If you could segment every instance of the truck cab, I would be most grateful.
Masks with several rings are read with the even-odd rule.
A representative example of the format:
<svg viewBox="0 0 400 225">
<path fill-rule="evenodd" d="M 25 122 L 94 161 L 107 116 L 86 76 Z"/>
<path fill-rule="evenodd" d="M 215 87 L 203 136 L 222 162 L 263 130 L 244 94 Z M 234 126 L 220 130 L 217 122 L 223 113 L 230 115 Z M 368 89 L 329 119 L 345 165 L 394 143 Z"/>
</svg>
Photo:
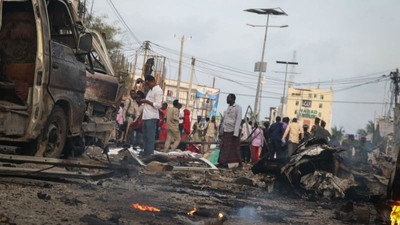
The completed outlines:
<svg viewBox="0 0 400 225">
<path fill-rule="evenodd" d="M 93 140 L 102 147 L 106 147 L 109 137 L 114 128 L 115 116 L 123 91 L 122 85 L 114 75 L 105 45 L 100 35 L 95 32 L 85 28 L 75 12 L 71 2 L 67 0 L 0 0 L 0 150 L 39 156 L 52 157 L 59 157 L 66 153 L 66 143 L 85 145 L 85 140 Z"/>
</svg>

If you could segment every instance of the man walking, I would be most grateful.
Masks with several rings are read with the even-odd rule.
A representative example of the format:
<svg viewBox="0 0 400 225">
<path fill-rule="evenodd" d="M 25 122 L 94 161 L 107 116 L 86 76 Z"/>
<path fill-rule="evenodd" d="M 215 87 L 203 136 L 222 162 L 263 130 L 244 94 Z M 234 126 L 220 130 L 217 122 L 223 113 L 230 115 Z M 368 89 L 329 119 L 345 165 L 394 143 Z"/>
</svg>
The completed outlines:
<svg viewBox="0 0 400 225">
<path fill-rule="evenodd" d="M 300 139 L 303 139 L 303 132 L 299 124 L 297 124 L 297 118 L 293 118 L 292 121 L 293 122 L 289 124 L 284 133 L 282 137 L 282 142 L 286 142 L 286 136 L 290 135 L 289 136 L 288 143 L 288 157 L 290 157 L 295 151 L 299 142 L 299 134 L 301 137 Z"/>
<path fill-rule="evenodd" d="M 320 118 L 316 117 L 314 121 L 314 125 L 312 126 L 311 133 L 312 136 L 315 137 L 319 136 L 321 132 L 321 128 L 319 124 L 320 122 Z"/>
<path fill-rule="evenodd" d="M 180 136 L 179 123 L 179 104 L 178 100 L 174 100 L 173 103 L 173 108 L 172 108 L 167 111 L 166 120 L 166 127 L 167 137 L 164 148 L 164 152 L 168 152 L 168 150 L 171 144 L 171 151 L 173 151 L 176 149 L 180 142 L 181 134 Z M 172 146 L 171 142 L 173 142 Z"/>
<path fill-rule="evenodd" d="M 276 117 L 276 122 L 270 126 L 269 132 L 270 134 L 271 147 L 270 151 L 269 156 L 270 159 L 274 159 L 274 155 L 276 154 L 276 158 L 278 159 L 282 159 L 284 156 L 284 154 L 281 143 L 282 137 L 285 130 L 284 129 L 283 124 L 281 121 L 281 117 L 279 116 Z"/>
<path fill-rule="evenodd" d="M 332 137 L 331 135 L 327 129 L 325 129 L 326 123 L 323 119 L 321 122 L 321 135 L 320 133 L 321 138 L 322 138 L 327 141 L 327 144 L 331 139 L 332 141 Z"/>
<path fill-rule="evenodd" d="M 242 162 L 240 154 L 240 128 L 242 113 L 242 109 L 239 105 L 235 104 L 236 96 L 233 94 L 229 94 L 227 97 L 227 103 L 229 104 L 228 108 L 224 113 L 224 117 L 222 127 L 223 125 L 222 132 L 223 130 L 222 138 L 220 146 L 220 155 L 218 161 L 219 164 L 222 165 L 229 163 L 239 163 L 239 167 L 242 167 Z"/>
<path fill-rule="evenodd" d="M 252 128 L 250 124 L 246 122 L 247 121 L 243 119 L 241 123 L 242 123 L 241 130 L 241 145 L 240 147 L 241 157 L 244 163 L 249 163 L 251 158 L 250 145 L 251 144 L 249 141 L 250 138 L 252 133 Z"/>
<path fill-rule="evenodd" d="M 128 129 L 130 124 L 136 119 L 135 115 L 135 111 L 138 105 L 136 101 L 136 94 L 135 90 L 131 90 L 130 92 L 130 96 L 125 102 L 124 106 L 125 106 L 122 116 L 123 116 L 123 122 L 127 124 L 124 131 L 124 136 L 125 134 L 124 141 L 125 143 L 130 145 L 134 143 L 131 142 L 131 137 L 127 135 L 128 133 Z M 133 131 L 131 135 L 135 135 Z"/>
<path fill-rule="evenodd" d="M 217 127 L 215 119 L 215 116 L 212 116 L 210 121 L 207 122 L 204 132 L 205 140 L 206 142 L 210 142 L 215 141 L 215 132 L 217 131 Z M 205 144 L 204 147 L 204 154 L 207 154 L 210 148 L 210 144 Z"/>
<path fill-rule="evenodd" d="M 197 120 L 198 121 L 194 122 L 192 129 L 193 140 L 196 141 L 201 141 L 199 134 L 201 131 L 202 133 L 201 128 L 201 116 L 197 116 Z"/>
<path fill-rule="evenodd" d="M 157 84 L 154 77 L 148 74 L 145 78 L 145 84 L 148 86 L 149 90 L 147 94 L 146 99 L 142 99 L 141 102 L 144 103 L 143 116 L 143 130 L 144 152 L 145 157 L 154 153 L 155 143 L 155 139 L 157 123 L 159 119 L 159 110 L 162 106 L 162 102 L 163 92 L 159 85 Z"/>
</svg>

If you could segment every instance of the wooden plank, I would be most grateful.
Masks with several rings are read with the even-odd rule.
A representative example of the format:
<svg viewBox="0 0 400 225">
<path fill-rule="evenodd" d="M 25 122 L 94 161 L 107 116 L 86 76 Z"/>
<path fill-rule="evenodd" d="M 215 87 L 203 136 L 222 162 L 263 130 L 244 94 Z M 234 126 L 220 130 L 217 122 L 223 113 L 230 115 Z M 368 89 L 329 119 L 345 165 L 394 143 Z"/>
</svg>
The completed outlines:
<svg viewBox="0 0 400 225">
<path fill-rule="evenodd" d="M 11 167 L 0 167 L 0 175 L 23 176 L 37 177 L 56 178 L 63 178 L 86 179 L 92 179 L 94 180 L 101 179 L 112 176 L 114 172 L 108 172 L 99 174 L 95 174 L 82 172 L 62 171 L 48 169 L 50 170 L 36 169 L 29 168 Z"/>
<path fill-rule="evenodd" d="M 93 162 L 84 161 L 78 160 L 74 160 L 62 159 L 38 157 L 28 156 L 14 155 L 0 154 L 0 161 L 2 162 L 17 163 L 31 163 L 40 164 L 53 165 L 61 167 L 82 167 L 87 168 L 102 169 L 119 168 L 121 167 L 117 164 L 105 164 Z"/>
</svg>

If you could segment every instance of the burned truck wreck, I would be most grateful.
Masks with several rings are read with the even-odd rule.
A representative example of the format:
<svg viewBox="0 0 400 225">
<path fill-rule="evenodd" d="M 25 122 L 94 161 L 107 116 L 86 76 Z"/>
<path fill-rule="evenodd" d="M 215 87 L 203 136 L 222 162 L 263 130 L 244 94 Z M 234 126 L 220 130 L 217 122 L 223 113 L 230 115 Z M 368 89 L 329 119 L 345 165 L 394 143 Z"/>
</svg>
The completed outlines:
<svg viewBox="0 0 400 225">
<path fill-rule="evenodd" d="M 0 0 L 0 149 L 4 151 L 49 157 L 59 157 L 68 153 L 65 146 L 76 145 L 84 146 L 86 140 L 92 140 L 101 147 L 105 147 L 112 132 L 116 113 L 123 91 L 123 87 L 118 78 L 114 75 L 105 45 L 100 35 L 95 32 L 85 28 L 75 12 L 71 2 L 67 0 L 28 0 L 24 1 Z"/>
</svg>

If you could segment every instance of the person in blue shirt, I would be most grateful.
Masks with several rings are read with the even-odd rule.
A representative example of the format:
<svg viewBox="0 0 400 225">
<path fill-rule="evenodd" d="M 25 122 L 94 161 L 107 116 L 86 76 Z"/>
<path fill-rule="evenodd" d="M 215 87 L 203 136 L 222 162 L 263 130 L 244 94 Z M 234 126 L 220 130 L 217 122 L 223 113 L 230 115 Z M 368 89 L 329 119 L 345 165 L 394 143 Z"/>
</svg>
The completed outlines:
<svg viewBox="0 0 400 225">
<path fill-rule="evenodd" d="M 276 154 L 276 159 L 281 159 L 285 158 L 285 155 L 281 144 L 282 144 L 281 140 L 285 130 L 284 129 L 283 123 L 281 122 L 281 118 L 282 117 L 278 116 L 276 118 L 276 122 L 270 126 L 269 130 L 271 146 L 270 144 L 270 150 L 269 157 L 270 159 L 274 159 L 274 155 Z"/>
</svg>

